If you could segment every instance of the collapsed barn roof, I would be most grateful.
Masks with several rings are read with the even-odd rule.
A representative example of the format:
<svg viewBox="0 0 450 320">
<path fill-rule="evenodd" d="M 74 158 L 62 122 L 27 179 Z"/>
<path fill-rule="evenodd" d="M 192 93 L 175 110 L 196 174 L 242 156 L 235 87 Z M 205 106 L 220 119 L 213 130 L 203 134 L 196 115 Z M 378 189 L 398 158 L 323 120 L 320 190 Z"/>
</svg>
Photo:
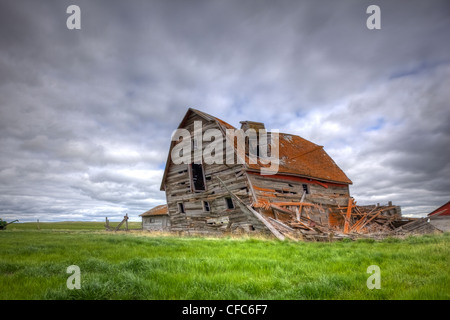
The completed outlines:
<svg viewBox="0 0 450 320">
<path fill-rule="evenodd" d="M 353 183 L 326 152 L 323 147 L 296 135 L 283 133 L 279 133 L 279 164 L 277 174 L 283 174 L 317 179 L 322 181 L 349 184 Z M 178 128 L 182 128 L 191 113 L 195 113 L 207 121 L 213 121 L 217 123 L 225 136 L 227 129 L 237 130 L 235 127 L 220 119 L 190 107 Z M 255 164 L 250 164 L 247 157 L 245 164 L 245 168 L 249 171 L 255 171 L 259 172 L 263 167 L 267 166 L 259 162 Z M 164 190 L 164 183 L 170 162 L 170 153 L 169 153 L 161 186 L 161 190 Z M 175 142 L 171 141 L 171 149 Z M 237 143 L 233 143 L 235 147 Z"/>
<path fill-rule="evenodd" d="M 309 177 L 324 181 L 348 184 L 352 184 L 352 182 L 333 160 L 325 151 L 322 146 L 313 143 L 299 136 L 290 134 L 280 133 L 279 136 L 279 160 L 280 158 L 278 173 L 292 175 L 296 175 L 304 177 Z M 261 164 L 248 164 L 249 169 L 260 170 Z"/>
</svg>

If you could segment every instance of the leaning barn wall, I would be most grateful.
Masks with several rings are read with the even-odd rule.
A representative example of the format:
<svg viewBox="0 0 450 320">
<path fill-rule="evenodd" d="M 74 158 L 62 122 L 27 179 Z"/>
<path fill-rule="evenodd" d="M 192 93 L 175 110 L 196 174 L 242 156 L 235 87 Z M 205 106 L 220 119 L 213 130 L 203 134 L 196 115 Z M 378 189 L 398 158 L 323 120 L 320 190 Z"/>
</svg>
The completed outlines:
<svg viewBox="0 0 450 320">
<path fill-rule="evenodd" d="M 230 195 L 221 185 L 217 177 L 221 179 L 233 193 L 239 197 L 247 205 L 253 203 L 248 183 L 241 165 L 235 164 L 203 164 L 206 186 L 206 190 L 202 192 L 191 192 L 191 180 L 189 174 L 188 164 L 182 164 L 176 165 L 170 162 L 165 185 L 166 195 L 172 231 L 181 232 L 212 234 L 220 234 L 226 231 L 234 231 L 240 229 L 251 231 L 267 232 L 265 227 L 259 220 L 240 209 L 235 200 L 233 209 L 228 209 L 226 199 Z M 194 128 L 194 120 L 203 121 L 203 130 L 219 127 L 214 121 L 208 122 L 193 113 L 187 120 L 184 127 L 193 134 Z M 206 211 L 203 201 L 208 201 L 210 211 Z M 180 212 L 178 205 L 181 201 L 185 212 Z M 224 142 L 223 156 L 226 156 L 226 146 Z M 207 144 L 203 144 L 203 150 Z"/>
</svg>

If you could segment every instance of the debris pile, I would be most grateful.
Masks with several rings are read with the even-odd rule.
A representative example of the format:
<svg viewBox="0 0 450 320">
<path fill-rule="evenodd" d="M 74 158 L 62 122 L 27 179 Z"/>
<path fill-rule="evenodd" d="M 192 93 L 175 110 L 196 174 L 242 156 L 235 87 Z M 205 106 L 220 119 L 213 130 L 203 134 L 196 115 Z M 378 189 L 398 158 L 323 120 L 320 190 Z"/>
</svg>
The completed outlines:
<svg viewBox="0 0 450 320">
<path fill-rule="evenodd" d="M 402 219 L 400 206 L 393 206 L 391 202 L 386 206 L 373 205 L 369 206 L 358 206 L 353 198 L 349 198 L 347 207 L 339 207 L 330 214 L 335 216 L 337 222 L 331 221 L 330 226 L 336 230 L 341 230 L 342 226 L 342 219 L 343 221 L 343 231 L 345 234 L 354 233 L 366 234 L 371 233 L 385 233 L 395 229 L 393 222 Z"/>
<path fill-rule="evenodd" d="M 421 234 L 437 232 L 442 232 L 437 228 L 430 223 L 429 223 L 427 218 L 420 218 L 412 221 L 402 226 L 395 230 L 398 233 L 404 233 Z"/>
<path fill-rule="evenodd" d="M 288 238 L 296 239 L 317 240 L 348 238 L 380 238 L 391 235 L 398 235 L 412 233 L 427 233 L 439 231 L 424 219 L 402 218 L 400 207 L 391 204 L 382 206 L 378 205 L 359 206 L 354 199 L 350 196 L 347 206 L 331 205 L 325 205 L 301 201 L 297 202 L 272 202 L 265 200 L 261 200 L 252 204 L 253 208 L 264 210 L 266 219 L 281 233 Z"/>
</svg>

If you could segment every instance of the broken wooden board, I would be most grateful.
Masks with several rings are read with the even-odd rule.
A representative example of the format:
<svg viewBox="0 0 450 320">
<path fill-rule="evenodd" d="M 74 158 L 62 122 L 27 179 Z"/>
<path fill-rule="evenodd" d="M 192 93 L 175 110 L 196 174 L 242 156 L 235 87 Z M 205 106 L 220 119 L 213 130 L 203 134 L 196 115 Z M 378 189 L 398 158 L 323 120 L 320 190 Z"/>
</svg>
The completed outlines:
<svg viewBox="0 0 450 320">
<path fill-rule="evenodd" d="M 286 237 L 280 232 L 258 212 L 251 207 L 251 206 L 245 204 L 241 199 L 228 189 L 228 188 L 222 180 L 218 177 L 216 178 L 221 182 L 223 186 L 228 192 L 232 197 L 232 198 L 236 200 L 240 208 L 244 211 L 250 212 L 252 214 L 259 220 L 271 231 L 273 235 L 277 237 L 278 239 L 283 241 Z"/>
<path fill-rule="evenodd" d="M 228 224 L 229 222 L 230 221 L 228 216 L 221 216 L 223 217 L 211 218 L 207 219 L 206 222 L 208 224 L 219 225 Z"/>
</svg>

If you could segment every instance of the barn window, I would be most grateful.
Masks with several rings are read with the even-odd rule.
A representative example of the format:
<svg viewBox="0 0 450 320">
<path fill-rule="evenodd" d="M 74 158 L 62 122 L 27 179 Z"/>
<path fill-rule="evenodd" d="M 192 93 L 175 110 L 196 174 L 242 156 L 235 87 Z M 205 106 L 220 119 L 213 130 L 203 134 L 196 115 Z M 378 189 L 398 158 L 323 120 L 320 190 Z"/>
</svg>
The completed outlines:
<svg viewBox="0 0 450 320">
<path fill-rule="evenodd" d="M 203 201 L 203 210 L 206 212 L 210 212 L 210 203 L 207 201 Z"/>
<path fill-rule="evenodd" d="M 177 203 L 178 209 L 178 213 L 185 213 L 185 210 L 184 203 L 180 202 Z"/>
<path fill-rule="evenodd" d="M 149 221 L 149 223 L 154 223 L 155 221 L 155 219 L 154 218 L 150 218 Z"/>
<path fill-rule="evenodd" d="M 303 190 L 306 194 L 307 194 L 311 193 L 309 191 L 308 185 L 306 184 L 302 184 Z"/>
<path fill-rule="evenodd" d="M 197 164 L 193 163 L 189 165 L 189 169 L 191 184 L 191 190 L 195 192 L 198 191 L 205 191 L 206 189 L 205 179 L 204 172 L 202 164 Z"/>
<path fill-rule="evenodd" d="M 234 209 L 235 207 L 233 201 L 231 197 L 226 197 L 225 199 L 227 207 L 227 209 Z"/>
</svg>

